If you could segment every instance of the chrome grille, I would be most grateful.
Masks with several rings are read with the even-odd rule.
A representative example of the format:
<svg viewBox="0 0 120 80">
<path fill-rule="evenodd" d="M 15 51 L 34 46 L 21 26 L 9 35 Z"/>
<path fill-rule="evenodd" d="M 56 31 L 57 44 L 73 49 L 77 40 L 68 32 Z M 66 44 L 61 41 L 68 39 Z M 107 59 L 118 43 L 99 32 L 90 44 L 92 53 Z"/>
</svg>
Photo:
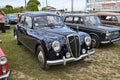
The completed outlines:
<svg viewBox="0 0 120 80">
<path fill-rule="evenodd" d="M 78 58 L 80 55 L 80 41 L 78 35 L 70 34 L 72 35 L 68 35 L 67 38 L 69 46 L 69 49 L 73 56 L 73 57 Z"/>
</svg>

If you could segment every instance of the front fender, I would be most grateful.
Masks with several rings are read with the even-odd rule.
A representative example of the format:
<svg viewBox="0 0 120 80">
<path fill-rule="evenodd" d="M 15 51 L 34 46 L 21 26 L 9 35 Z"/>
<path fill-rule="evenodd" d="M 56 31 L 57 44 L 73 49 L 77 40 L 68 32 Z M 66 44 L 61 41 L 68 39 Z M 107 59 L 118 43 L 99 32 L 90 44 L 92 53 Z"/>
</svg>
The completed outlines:
<svg viewBox="0 0 120 80">
<path fill-rule="evenodd" d="M 62 59 L 62 58 L 68 50 L 67 45 L 65 44 L 67 44 L 64 38 L 60 37 L 53 38 L 49 36 L 49 39 L 47 36 L 47 39 L 42 40 L 42 43 L 41 44 L 44 49 L 45 53 L 46 59 L 51 60 Z M 61 47 L 61 51 L 59 52 L 59 56 L 56 56 L 57 53 L 53 50 L 52 45 L 53 42 L 56 41 L 56 40 L 60 42 Z"/>
</svg>

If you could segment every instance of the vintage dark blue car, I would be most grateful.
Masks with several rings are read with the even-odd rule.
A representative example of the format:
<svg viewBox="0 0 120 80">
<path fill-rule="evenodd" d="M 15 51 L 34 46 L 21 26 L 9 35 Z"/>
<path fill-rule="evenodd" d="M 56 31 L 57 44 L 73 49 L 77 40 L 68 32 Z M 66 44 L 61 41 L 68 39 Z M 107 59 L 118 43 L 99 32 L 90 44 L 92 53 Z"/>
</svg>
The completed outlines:
<svg viewBox="0 0 120 80">
<path fill-rule="evenodd" d="M 73 29 L 77 31 L 82 31 L 87 33 L 91 36 L 92 40 L 92 43 L 93 47 L 99 47 L 101 43 L 102 44 L 111 43 L 115 41 L 120 40 L 120 27 L 116 26 L 109 25 L 103 24 L 101 23 L 99 17 L 92 14 L 88 14 L 82 13 L 83 14 L 78 13 L 80 14 L 66 14 L 64 17 L 64 21 L 66 24 L 68 26 Z"/>
<path fill-rule="evenodd" d="M 21 44 L 21 43 L 25 46 L 31 51 L 38 56 L 39 64 L 40 62 L 40 67 L 43 69 L 47 69 L 49 65 L 64 64 L 65 66 L 66 62 L 75 61 L 82 59 L 83 59 L 88 56 L 94 53 L 95 52 L 93 48 L 92 47 L 91 42 L 91 38 L 87 33 L 81 32 L 77 32 L 70 29 L 65 25 L 61 17 L 58 15 L 47 12 L 26 12 L 21 15 L 19 22 L 14 28 L 14 35 L 17 44 Z"/>
</svg>

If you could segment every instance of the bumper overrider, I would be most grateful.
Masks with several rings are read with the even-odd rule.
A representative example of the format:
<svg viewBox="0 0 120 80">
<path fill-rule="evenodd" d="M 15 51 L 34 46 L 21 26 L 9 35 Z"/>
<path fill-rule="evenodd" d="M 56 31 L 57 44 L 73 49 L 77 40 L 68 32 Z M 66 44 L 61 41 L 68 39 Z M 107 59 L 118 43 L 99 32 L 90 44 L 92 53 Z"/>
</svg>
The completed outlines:
<svg viewBox="0 0 120 80">
<path fill-rule="evenodd" d="M 10 71 L 8 71 L 8 72 L 2 75 L 0 75 L 0 79 L 3 79 L 9 77 L 10 73 Z"/>
<path fill-rule="evenodd" d="M 79 60 L 89 56 L 95 53 L 95 50 L 91 49 L 93 50 L 88 50 L 86 54 L 79 55 L 81 56 L 77 58 L 72 57 L 68 58 L 65 58 L 65 56 L 63 56 L 63 59 L 50 61 L 48 60 L 47 59 L 47 64 L 50 65 L 62 64 L 66 65 L 67 62 L 70 62 Z"/>
<path fill-rule="evenodd" d="M 115 39 L 107 41 L 101 41 L 101 44 L 104 44 L 114 42 L 120 40 L 120 38 L 116 38 L 118 39 Z"/>
</svg>

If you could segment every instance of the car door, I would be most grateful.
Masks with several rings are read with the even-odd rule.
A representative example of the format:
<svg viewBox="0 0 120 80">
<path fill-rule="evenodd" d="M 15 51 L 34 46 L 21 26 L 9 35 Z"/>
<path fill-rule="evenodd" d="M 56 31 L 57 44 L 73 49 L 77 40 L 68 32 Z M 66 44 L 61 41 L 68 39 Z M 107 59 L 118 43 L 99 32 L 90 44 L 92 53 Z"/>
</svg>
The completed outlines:
<svg viewBox="0 0 120 80">
<path fill-rule="evenodd" d="M 71 28 L 73 27 L 73 16 L 66 16 L 64 21 L 67 26 Z"/>
<path fill-rule="evenodd" d="M 25 25 L 26 29 L 25 31 L 27 32 L 24 34 L 24 40 L 25 44 L 29 49 L 30 50 L 33 52 L 34 52 L 35 46 L 38 40 L 35 36 L 36 36 L 36 31 L 33 26 L 33 21 L 32 17 L 26 16 L 25 23 L 24 27 Z"/>
<path fill-rule="evenodd" d="M 17 34 L 19 39 L 21 43 L 25 43 L 24 42 L 23 38 L 24 39 L 23 37 L 25 32 L 24 29 L 25 28 L 24 24 L 25 20 L 25 16 L 23 14 L 20 18 L 19 23 L 17 25 L 18 31 L 17 29 Z"/>
<path fill-rule="evenodd" d="M 79 16 L 74 16 L 73 18 L 73 22 L 74 26 L 72 28 L 77 30 L 80 31 L 84 31 L 85 32 L 87 28 L 85 27 L 83 18 Z"/>
<path fill-rule="evenodd" d="M 86 27 L 85 29 L 83 18 L 82 18 L 78 16 L 67 16 L 65 19 L 65 21 L 66 25 L 70 27 L 70 28 L 75 30 L 76 31 L 86 31 Z"/>
</svg>

